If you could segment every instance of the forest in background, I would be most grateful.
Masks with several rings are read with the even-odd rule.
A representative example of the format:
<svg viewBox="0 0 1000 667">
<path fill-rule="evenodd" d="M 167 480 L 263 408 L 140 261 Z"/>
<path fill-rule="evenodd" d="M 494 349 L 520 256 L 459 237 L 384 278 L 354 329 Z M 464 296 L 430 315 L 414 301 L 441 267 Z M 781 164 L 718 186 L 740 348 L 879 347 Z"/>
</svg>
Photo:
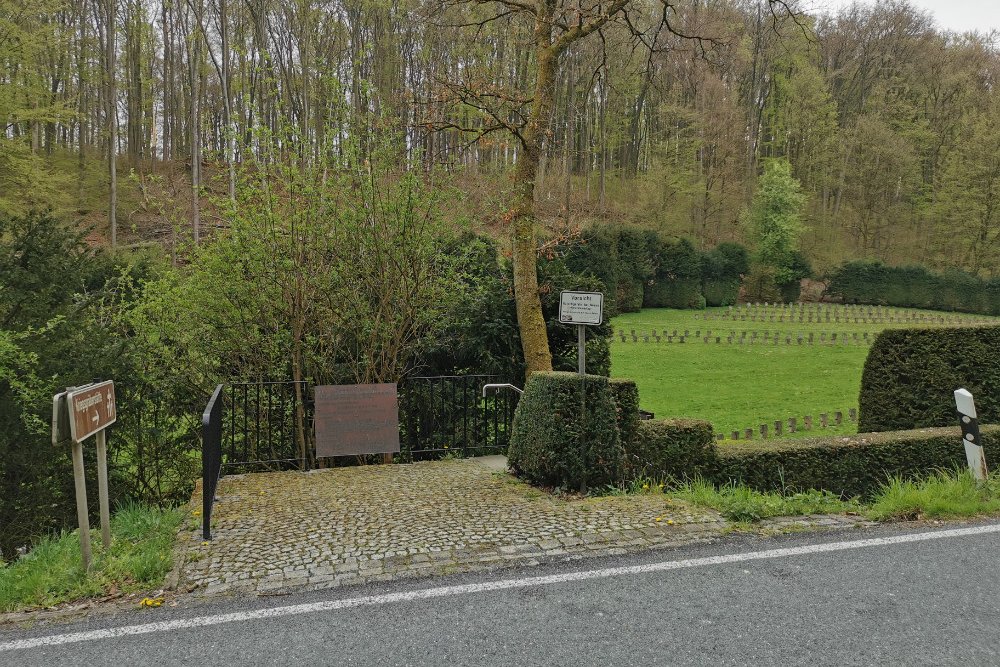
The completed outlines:
<svg viewBox="0 0 1000 667">
<path fill-rule="evenodd" d="M 248 164 L 270 159 L 311 166 L 355 152 L 363 172 L 365 146 L 391 136 L 397 170 L 424 173 L 459 193 L 452 212 L 498 232 L 504 226 L 520 144 L 514 138 L 527 120 L 536 65 L 530 44 L 532 23 L 515 0 L 487 3 L 458 0 L 38 0 L 0 0 L 0 209 L 8 215 L 48 207 L 60 217 L 93 226 L 92 244 L 159 242 L 174 250 L 225 223 L 221 210 Z M 807 197 L 801 248 L 819 270 L 853 257 L 966 269 L 991 278 L 1000 261 L 1000 115 L 995 86 L 1000 64 L 995 35 L 942 33 L 924 13 L 899 0 L 855 6 L 827 15 L 803 13 L 796 3 L 761 0 L 632 1 L 623 16 L 563 52 L 556 75 L 553 121 L 545 136 L 535 195 L 544 225 L 559 235 L 600 220 L 630 223 L 691 239 L 703 250 L 725 241 L 745 241 L 741 217 L 751 199 L 764 159 L 787 158 Z"/>
</svg>

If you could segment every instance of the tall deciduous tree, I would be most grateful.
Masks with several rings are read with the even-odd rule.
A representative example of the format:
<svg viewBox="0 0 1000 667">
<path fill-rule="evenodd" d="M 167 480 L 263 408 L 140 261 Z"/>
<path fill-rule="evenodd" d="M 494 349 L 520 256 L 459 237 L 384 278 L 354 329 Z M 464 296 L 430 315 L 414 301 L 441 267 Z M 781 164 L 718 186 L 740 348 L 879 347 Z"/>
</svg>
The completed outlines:
<svg viewBox="0 0 1000 667">
<path fill-rule="evenodd" d="M 757 262 L 774 270 L 775 280 L 779 285 L 795 278 L 794 253 L 803 230 L 801 216 L 805 201 L 799 182 L 792 176 L 790 163 L 783 159 L 772 159 L 767 161 L 747 216 L 748 233 L 755 247 Z"/>
<path fill-rule="evenodd" d="M 471 7 L 484 3 L 470 1 L 456 20 L 458 25 L 482 30 L 494 22 L 516 22 L 528 31 L 532 59 L 530 74 L 517 91 L 504 91 L 469 76 L 449 87 L 455 99 L 488 119 L 488 124 L 475 126 L 452 122 L 444 123 L 441 127 L 460 130 L 479 138 L 493 131 L 506 130 L 513 132 L 521 144 L 513 174 L 513 198 L 508 214 L 514 272 L 515 301 L 527 373 L 551 370 L 552 364 L 537 283 L 537 230 L 539 215 L 536 206 L 536 194 L 548 145 L 553 137 L 552 123 L 557 83 L 561 75 L 560 60 L 571 49 L 613 26 L 627 37 L 625 42 L 633 51 L 646 54 L 647 58 L 663 49 L 660 34 L 690 37 L 674 28 L 671 22 L 676 19 L 674 6 L 666 1 L 658 10 L 638 0 L 614 0 L 586 5 L 568 0 L 494 0 L 486 4 L 490 13 L 481 17 Z M 639 128 L 653 69 L 646 66 L 640 78 L 640 85 L 628 111 L 629 127 L 620 160 L 626 172 L 637 169 Z M 773 17 L 776 12 L 789 12 L 789 4 L 783 0 L 768 0 L 761 4 Z"/>
</svg>

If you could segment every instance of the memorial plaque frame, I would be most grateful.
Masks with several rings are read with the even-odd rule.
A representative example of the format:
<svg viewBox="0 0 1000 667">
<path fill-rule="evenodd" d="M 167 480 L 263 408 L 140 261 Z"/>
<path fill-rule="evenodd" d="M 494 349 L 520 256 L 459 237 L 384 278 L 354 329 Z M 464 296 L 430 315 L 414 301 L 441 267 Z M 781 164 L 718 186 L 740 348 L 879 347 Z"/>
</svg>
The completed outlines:
<svg viewBox="0 0 1000 667">
<path fill-rule="evenodd" d="M 396 383 L 316 386 L 314 408 L 316 454 L 317 458 L 338 456 L 400 453 L 398 393 Z"/>
</svg>

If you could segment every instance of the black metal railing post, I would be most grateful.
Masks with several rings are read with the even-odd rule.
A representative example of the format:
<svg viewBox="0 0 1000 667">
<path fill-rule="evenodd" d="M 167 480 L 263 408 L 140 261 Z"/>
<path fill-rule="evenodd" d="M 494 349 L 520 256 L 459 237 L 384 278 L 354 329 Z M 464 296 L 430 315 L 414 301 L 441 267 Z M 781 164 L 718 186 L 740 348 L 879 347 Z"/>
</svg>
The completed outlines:
<svg viewBox="0 0 1000 667">
<path fill-rule="evenodd" d="M 202 481 L 203 501 L 202 515 L 203 531 L 203 539 L 211 540 L 211 517 L 218 480 L 220 475 L 222 459 L 222 434 L 223 404 L 222 393 L 225 385 L 219 384 L 213 393 L 202 416 L 202 455 L 203 477 Z"/>
</svg>

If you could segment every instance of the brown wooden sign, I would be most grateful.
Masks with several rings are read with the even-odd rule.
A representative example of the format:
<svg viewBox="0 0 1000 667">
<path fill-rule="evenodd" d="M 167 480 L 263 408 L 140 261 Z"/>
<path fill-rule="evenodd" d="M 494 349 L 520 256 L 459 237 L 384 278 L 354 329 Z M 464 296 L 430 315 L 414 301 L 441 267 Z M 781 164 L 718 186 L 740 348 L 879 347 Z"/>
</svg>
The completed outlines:
<svg viewBox="0 0 1000 667">
<path fill-rule="evenodd" d="M 116 410 L 114 386 L 113 380 L 85 386 L 66 393 L 66 403 L 68 408 L 70 429 L 72 440 L 79 442 L 113 424 L 116 420 Z"/>
<path fill-rule="evenodd" d="M 316 457 L 387 453 L 398 453 L 400 449 L 397 386 L 393 384 L 340 385 L 316 386 L 315 391 L 315 411 Z"/>
</svg>

